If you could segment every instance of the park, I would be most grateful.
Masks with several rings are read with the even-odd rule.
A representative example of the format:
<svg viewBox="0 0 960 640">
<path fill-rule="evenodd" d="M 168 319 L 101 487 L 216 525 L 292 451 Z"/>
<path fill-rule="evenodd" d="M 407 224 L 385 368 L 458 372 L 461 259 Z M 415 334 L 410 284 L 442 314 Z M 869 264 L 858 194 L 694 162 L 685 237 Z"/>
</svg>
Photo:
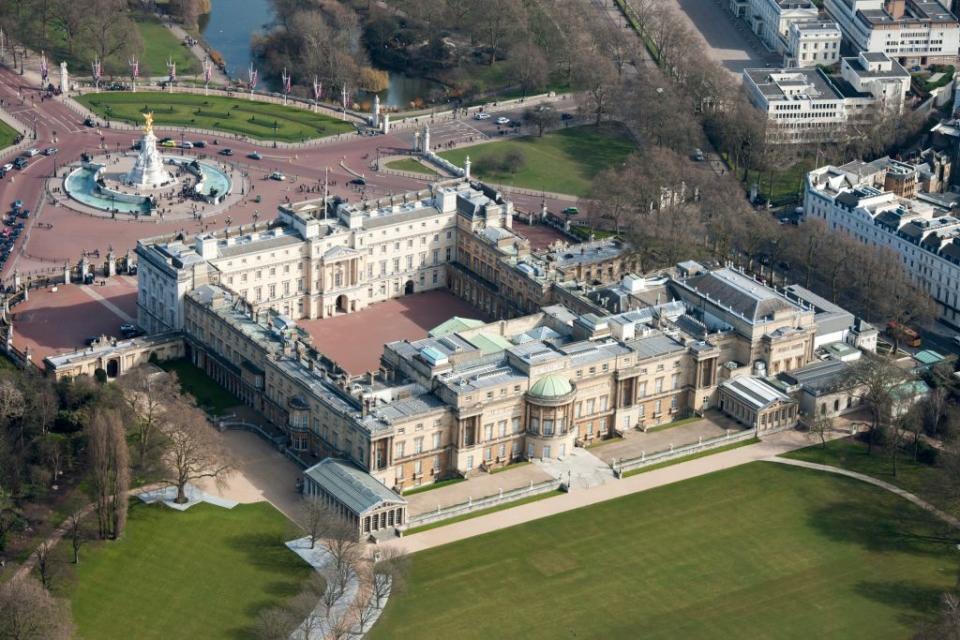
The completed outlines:
<svg viewBox="0 0 960 640">
<path fill-rule="evenodd" d="M 103 93 L 88 93 L 78 97 L 77 101 L 101 117 L 138 125 L 143 122 L 142 114 L 153 111 L 156 125 L 181 126 L 220 131 L 247 136 L 258 140 L 284 142 L 297 142 L 351 132 L 355 128 L 349 122 L 301 108 L 241 98 L 182 93 L 140 92 L 107 92 Z"/>
<path fill-rule="evenodd" d="M 936 595 L 955 583 L 957 552 L 941 536 L 944 525 L 893 495 L 859 482 L 822 473 L 757 462 L 416 553 L 408 590 L 391 601 L 370 637 L 378 640 L 422 634 L 465 638 L 504 637 L 710 638 L 737 637 L 750 628 L 752 637 L 903 638 L 938 605 Z"/>
</svg>

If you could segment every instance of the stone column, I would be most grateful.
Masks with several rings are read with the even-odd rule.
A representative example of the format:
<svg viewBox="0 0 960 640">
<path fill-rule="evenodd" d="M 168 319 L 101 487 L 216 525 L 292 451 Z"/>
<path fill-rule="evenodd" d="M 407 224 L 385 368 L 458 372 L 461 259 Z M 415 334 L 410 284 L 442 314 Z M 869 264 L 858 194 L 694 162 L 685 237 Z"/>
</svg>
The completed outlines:
<svg viewBox="0 0 960 640">
<path fill-rule="evenodd" d="M 117 272 L 116 267 L 116 258 L 113 252 L 109 251 L 107 257 L 107 277 L 115 276 Z"/>
<path fill-rule="evenodd" d="M 422 150 L 425 154 L 430 152 L 430 132 L 429 125 L 425 126 L 422 138 Z"/>
<path fill-rule="evenodd" d="M 22 283 L 21 275 L 20 274 L 19 270 L 15 270 L 14 275 L 14 287 L 15 289 L 19 289 Z"/>
<path fill-rule="evenodd" d="M 80 261 L 80 273 L 81 283 L 85 279 L 89 272 L 89 263 L 86 257 L 83 257 Z"/>
<path fill-rule="evenodd" d="M 421 136 L 420 131 L 414 131 L 414 137 L 413 152 L 421 152 L 420 140 Z"/>
<path fill-rule="evenodd" d="M 471 161 L 469 156 L 466 156 L 464 163 L 464 178 L 468 180 L 471 178 Z"/>
<path fill-rule="evenodd" d="M 70 90 L 68 70 L 67 69 L 67 64 L 65 61 L 60 63 L 60 89 L 63 94 L 67 94 Z"/>
<path fill-rule="evenodd" d="M 371 115 L 371 126 L 375 128 L 380 126 L 380 103 L 379 96 L 375 94 L 374 97 Z"/>
<path fill-rule="evenodd" d="M 69 265 L 65 262 L 63 271 L 64 279 L 64 284 L 70 284 L 71 280 L 71 270 Z"/>
<path fill-rule="evenodd" d="M 382 120 L 382 133 L 386 135 L 389 133 L 390 121 L 390 117 L 389 113 L 384 113 Z"/>
</svg>

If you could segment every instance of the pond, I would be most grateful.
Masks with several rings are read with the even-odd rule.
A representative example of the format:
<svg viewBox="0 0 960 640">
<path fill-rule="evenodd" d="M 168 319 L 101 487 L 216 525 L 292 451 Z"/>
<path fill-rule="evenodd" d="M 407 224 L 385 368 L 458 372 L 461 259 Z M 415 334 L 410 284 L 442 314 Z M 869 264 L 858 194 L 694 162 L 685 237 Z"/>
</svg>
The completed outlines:
<svg viewBox="0 0 960 640">
<path fill-rule="evenodd" d="M 252 60 L 251 39 L 256 33 L 265 31 L 274 18 L 271 0 L 211 0 L 211 13 L 202 15 L 199 21 L 200 33 L 208 45 L 223 56 L 229 77 L 246 82 L 248 68 Z M 425 101 L 438 90 L 442 91 L 443 85 L 430 80 L 405 76 L 401 74 L 391 73 L 387 90 L 379 93 L 381 105 L 404 109 L 408 108 L 411 102 L 419 99 Z M 360 91 L 354 99 L 359 102 L 372 101 L 372 94 Z M 262 80 L 258 88 L 278 90 L 278 86 L 268 86 Z M 330 95 L 325 87 L 326 100 Z"/>
<path fill-rule="evenodd" d="M 199 21 L 200 33 L 209 46 L 221 54 L 227 67 L 227 73 L 231 78 L 246 81 L 248 68 L 251 62 L 251 39 L 253 35 L 264 30 L 273 21 L 273 10 L 270 0 L 211 0 L 211 13 L 202 15 Z"/>
<path fill-rule="evenodd" d="M 439 92 L 442 96 L 443 84 L 423 78 L 416 78 L 394 73 L 389 73 L 389 85 L 386 90 L 378 93 L 382 106 L 388 106 L 403 110 L 409 108 L 412 101 L 419 100 L 426 101 L 433 94 Z M 357 102 L 363 102 L 372 100 L 374 94 L 360 90 L 357 96 Z"/>
</svg>

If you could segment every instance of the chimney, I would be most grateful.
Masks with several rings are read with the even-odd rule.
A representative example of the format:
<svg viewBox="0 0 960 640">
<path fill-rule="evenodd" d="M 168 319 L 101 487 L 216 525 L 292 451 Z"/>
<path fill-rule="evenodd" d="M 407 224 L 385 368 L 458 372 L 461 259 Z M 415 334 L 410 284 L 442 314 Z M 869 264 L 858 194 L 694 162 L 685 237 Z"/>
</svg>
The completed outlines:
<svg viewBox="0 0 960 640">
<path fill-rule="evenodd" d="M 895 20 L 899 20 L 903 18 L 905 11 L 905 0 L 885 0 L 885 9 L 891 16 Z"/>
</svg>

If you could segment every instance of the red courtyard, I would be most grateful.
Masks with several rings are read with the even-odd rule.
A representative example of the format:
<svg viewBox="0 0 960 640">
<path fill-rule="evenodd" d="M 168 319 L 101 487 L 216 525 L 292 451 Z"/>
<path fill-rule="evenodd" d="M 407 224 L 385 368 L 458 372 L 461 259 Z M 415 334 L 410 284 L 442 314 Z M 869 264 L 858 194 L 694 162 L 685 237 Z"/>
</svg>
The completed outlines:
<svg viewBox="0 0 960 640">
<path fill-rule="evenodd" d="M 414 340 L 426 337 L 428 331 L 453 316 L 485 319 L 484 315 L 467 302 L 444 290 L 435 290 L 381 302 L 361 311 L 332 318 L 298 321 L 299 325 L 309 332 L 317 349 L 327 357 L 354 375 L 378 370 L 384 343 L 406 339 Z"/>
</svg>

